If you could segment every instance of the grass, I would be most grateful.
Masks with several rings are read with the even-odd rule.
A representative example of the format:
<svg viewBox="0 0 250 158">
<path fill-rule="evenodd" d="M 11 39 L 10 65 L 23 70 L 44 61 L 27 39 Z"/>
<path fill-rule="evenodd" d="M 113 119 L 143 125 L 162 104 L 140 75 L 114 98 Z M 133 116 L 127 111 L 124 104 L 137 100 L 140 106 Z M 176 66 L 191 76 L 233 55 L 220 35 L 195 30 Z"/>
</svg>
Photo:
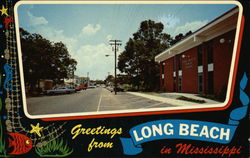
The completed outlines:
<svg viewBox="0 0 250 158">
<path fill-rule="evenodd" d="M 55 139 L 49 143 L 45 146 L 40 148 L 36 147 L 35 150 L 37 154 L 41 157 L 65 157 L 69 155 L 73 152 L 73 149 L 70 149 L 70 148 L 67 143 L 64 142 L 63 139 Z"/>
<path fill-rule="evenodd" d="M 204 100 L 196 99 L 190 98 L 183 96 L 181 96 L 176 99 L 181 100 L 188 101 L 198 103 L 206 103 L 206 101 Z"/>
</svg>

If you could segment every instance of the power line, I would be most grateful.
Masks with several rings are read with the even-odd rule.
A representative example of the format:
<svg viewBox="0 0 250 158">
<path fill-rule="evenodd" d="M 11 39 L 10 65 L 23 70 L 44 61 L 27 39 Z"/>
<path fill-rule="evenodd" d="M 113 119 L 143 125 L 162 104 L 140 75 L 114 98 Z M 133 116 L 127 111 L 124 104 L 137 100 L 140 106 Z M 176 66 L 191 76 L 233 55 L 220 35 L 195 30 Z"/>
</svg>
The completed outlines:
<svg viewBox="0 0 250 158">
<path fill-rule="evenodd" d="M 120 40 L 110 40 L 109 43 L 112 47 L 113 46 L 114 46 L 114 50 L 113 47 L 112 48 L 112 51 L 116 52 L 115 53 L 115 68 L 114 66 L 115 71 L 114 69 L 115 75 L 115 81 L 114 79 L 115 84 L 114 82 L 115 85 L 114 90 L 116 96 L 117 92 L 117 82 L 116 75 L 116 71 L 117 67 L 116 69 L 117 65 L 116 67 L 117 55 L 118 47 L 121 46 L 121 42 L 123 41 Z"/>
</svg>

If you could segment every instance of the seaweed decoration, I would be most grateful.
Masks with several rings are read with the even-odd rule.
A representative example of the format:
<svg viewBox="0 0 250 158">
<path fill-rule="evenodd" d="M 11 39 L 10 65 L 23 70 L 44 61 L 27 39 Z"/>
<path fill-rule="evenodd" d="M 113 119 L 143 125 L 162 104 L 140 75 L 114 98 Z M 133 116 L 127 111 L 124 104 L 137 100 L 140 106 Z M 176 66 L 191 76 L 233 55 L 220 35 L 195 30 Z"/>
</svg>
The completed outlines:
<svg viewBox="0 0 250 158">
<path fill-rule="evenodd" d="M 73 149 L 70 149 L 70 148 L 66 142 L 65 143 L 63 139 L 55 139 L 53 138 L 55 137 L 51 136 L 52 141 L 45 146 L 40 148 L 35 148 L 36 153 L 41 157 L 65 157 L 69 155 L 73 152 Z"/>
<path fill-rule="evenodd" d="M 47 153 L 46 150 L 51 149 L 55 152 L 59 153 L 60 157 L 71 154 L 74 150 L 70 150 L 68 146 L 64 144 L 62 139 L 59 143 L 58 140 L 65 132 L 67 130 L 63 128 L 67 122 L 50 123 L 44 122 L 40 120 L 29 120 L 24 114 L 22 108 L 23 107 L 21 85 L 19 73 L 17 46 L 15 29 L 13 5 L 16 3 L 11 0 L 6 1 L 1 3 L 4 3 L 0 7 L 1 16 L 3 20 L 0 26 L 4 33 L 3 42 L 5 46 L 3 49 L 3 53 L 0 57 L 4 60 L 4 64 L 2 70 L 4 70 L 0 77 L 0 98 L 0 112 L 4 115 L 0 119 L 0 157 L 5 157 L 11 155 L 21 155 L 31 151 L 32 148 L 35 148 L 38 154 L 42 156 Z M 8 141 L 6 144 L 4 137 L 5 132 L 8 137 Z M 7 132 L 4 130 L 2 122 L 4 122 L 6 127 Z M 51 147 L 56 145 L 61 145 L 58 149 Z M 11 151 L 6 149 L 12 147 Z M 30 122 L 30 124 L 26 124 Z"/>
</svg>

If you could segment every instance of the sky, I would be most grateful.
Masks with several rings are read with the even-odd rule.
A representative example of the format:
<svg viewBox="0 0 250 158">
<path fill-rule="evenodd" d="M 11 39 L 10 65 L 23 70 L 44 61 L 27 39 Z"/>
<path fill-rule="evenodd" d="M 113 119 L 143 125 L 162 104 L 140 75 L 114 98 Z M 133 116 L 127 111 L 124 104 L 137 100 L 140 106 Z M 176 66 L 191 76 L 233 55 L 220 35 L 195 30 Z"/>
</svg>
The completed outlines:
<svg viewBox="0 0 250 158">
<path fill-rule="evenodd" d="M 235 7 L 235 5 L 229 4 L 178 4 L 162 4 L 158 5 L 154 4 L 23 4 L 18 7 L 18 12 L 19 26 L 31 33 L 38 33 L 48 40 L 56 42 L 62 41 L 66 45 L 71 56 L 73 58 L 78 62 L 75 74 L 82 77 L 87 76 L 88 72 L 91 80 L 101 79 L 102 80 L 106 78 L 108 74 L 114 75 L 114 52 L 109 44 L 109 40 L 113 39 L 121 40 L 122 44 L 119 50 L 118 55 L 123 51 L 127 41 L 139 28 L 141 22 L 145 20 L 153 20 L 156 22 L 161 22 L 164 24 L 164 28 L 163 32 L 169 34 L 173 37 L 180 33 L 185 33 L 184 34 L 190 30 L 193 32 L 224 13 L 229 10 Z M 111 55 L 107 57 L 104 55 Z"/>
</svg>

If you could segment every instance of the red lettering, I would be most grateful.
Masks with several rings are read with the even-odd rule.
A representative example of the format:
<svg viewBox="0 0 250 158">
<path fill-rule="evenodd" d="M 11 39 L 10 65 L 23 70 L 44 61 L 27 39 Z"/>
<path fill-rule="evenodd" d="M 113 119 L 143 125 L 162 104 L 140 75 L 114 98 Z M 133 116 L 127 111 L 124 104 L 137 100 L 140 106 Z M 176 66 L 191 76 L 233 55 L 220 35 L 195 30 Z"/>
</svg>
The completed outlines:
<svg viewBox="0 0 250 158">
<path fill-rule="evenodd" d="M 222 154 L 222 158 L 225 154 L 228 155 L 229 153 L 229 149 L 227 145 Z"/>
<path fill-rule="evenodd" d="M 232 153 L 234 155 L 236 153 L 236 149 L 234 145 L 233 147 L 230 151 L 229 153 L 229 157 L 231 157 Z"/>
<path fill-rule="evenodd" d="M 218 147 L 216 148 L 215 149 L 213 153 L 216 154 L 218 153 Z"/>
<path fill-rule="evenodd" d="M 160 153 L 163 154 L 171 154 L 172 150 L 171 152 L 171 148 L 166 148 L 166 146 L 165 146 L 161 149 Z"/>
<path fill-rule="evenodd" d="M 208 147 L 198 147 L 194 146 L 191 144 L 184 144 L 180 143 L 176 145 L 177 150 L 177 154 L 186 154 L 184 155 L 191 154 L 189 155 L 196 154 L 207 154 L 220 155 L 222 157 L 226 156 L 231 157 L 233 155 L 240 154 L 242 146 L 238 147 L 238 148 L 234 146 L 233 147 L 223 146 L 219 147 L 215 147 L 215 148 L 207 146 Z M 167 153 L 169 148 L 167 148 L 164 146 L 161 150 L 161 152 L 162 154 Z M 171 153 L 170 151 L 169 153 Z"/>
<path fill-rule="evenodd" d="M 177 154 L 188 154 L 188 151 L 192 145 L 190 143 L 189 145 L 185 144 L 184 145 L 181 143 L 180 143 L 176 145 L 176 148 L 180 148 L 177 150 Z"/>
<path fill-rule="evenodd" d="M 224 146 L 222 146 L 219 150 L 219 154 L 222 154 L 223 152 L 223 150 Z"/>
<path fill-rule="evenodd" d="M 241 152 L 241 150 L 242 146 L 240 146 L 237 150 L 237 152 L 235 153 L 240 154 Z"/>
</svg>

